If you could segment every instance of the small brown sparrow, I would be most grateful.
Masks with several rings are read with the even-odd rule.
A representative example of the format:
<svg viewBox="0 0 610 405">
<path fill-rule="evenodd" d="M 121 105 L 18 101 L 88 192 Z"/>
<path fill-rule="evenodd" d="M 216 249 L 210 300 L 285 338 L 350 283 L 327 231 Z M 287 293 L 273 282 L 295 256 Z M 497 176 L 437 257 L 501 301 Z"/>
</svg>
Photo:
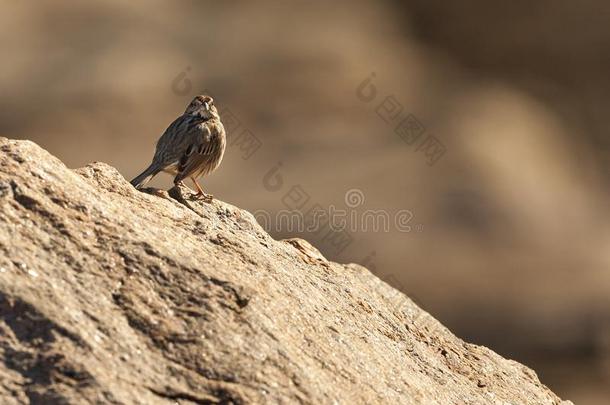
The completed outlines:
<svg viewBox="0 0 610 405">
<path fill-rule="evenodd" d="M 198 95 L 192 101 L 181 116 L 171 123 L 157 142 L 156 149 L 151 165 L 141 174 L 132 180 L 131 184 L 137 189 L 141 188 L 157 174 L 162 171 L 175 175 L 174 182 L 177 186 L 187 178 L 191 179 L 198 191 L 197 197 L 209 200 L 213 199 L 213 196 L 206 194 L 198 183 L 196 178 L 210 173 L 218 167 L 222 160 L 226 146 L 226 133 L 212 98 L 208 96 Z"/>
</svg>

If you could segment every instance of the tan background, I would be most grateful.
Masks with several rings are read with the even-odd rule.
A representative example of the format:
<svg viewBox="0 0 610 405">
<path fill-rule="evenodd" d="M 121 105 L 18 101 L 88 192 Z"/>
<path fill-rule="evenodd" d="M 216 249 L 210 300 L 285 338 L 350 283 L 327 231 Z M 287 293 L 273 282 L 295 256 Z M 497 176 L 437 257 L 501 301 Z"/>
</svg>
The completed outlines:
<svg viewBox="0 0 610 405">
<path fill-rule="evenodd" d="M 0 135 L 34 140 L 75 168 L 97 159 L 115 165 L 129 180 L 149 163 L 156 139 L 196 93 L 209 88 L 221 109 L 229 109 L 242 126 L 228 135 L 231 143 L 247 128 L 262 144 L 248 160 L 236 145 L 231 146 L 220 169 L 203 183 L 209 192 L 226 201 L 253 211 L 266 210 L 272 214 L 283 209 L 283 196 L 296 184 L 310 196 L 304 210 L 315 204 L 345 208 L 345 192 L 357 188 L 365 199 L 355 210 L 386 210 L 391 216 L 404 209 L 414 213 L 412 232 L 351 232 L 352 243 L 341 252 L 321 235 L 301 235 L 315 242 L 328 257 L 341 262 L 362 262 L 409 295 L 464 339 L 483 344 L 533 367 L 554 391 L 578 404 L 602 404 L 610 395 L 610 225 L 608 213 L 610 101 L 610 7 L 604 1 L 466 2 L 423 1 L 248 2 L 150 1 L 3 1 L 0 16 Z M 390 94 L 447 148 L 435 165 L 428 165 L 424 154 L 402 141 L 374 110 Z M 373 72 L 377 98 L 367 104 L 357 97 L 356 88 Z M 262 179 L 279 161 L 282 184 L 279 191 L 271 191 Z M 276 238 L 294 235 L 279 224 L 269 224 Z M 154 185 L 168 187 L 172 181 L 163 175 Z"/>
</svg>

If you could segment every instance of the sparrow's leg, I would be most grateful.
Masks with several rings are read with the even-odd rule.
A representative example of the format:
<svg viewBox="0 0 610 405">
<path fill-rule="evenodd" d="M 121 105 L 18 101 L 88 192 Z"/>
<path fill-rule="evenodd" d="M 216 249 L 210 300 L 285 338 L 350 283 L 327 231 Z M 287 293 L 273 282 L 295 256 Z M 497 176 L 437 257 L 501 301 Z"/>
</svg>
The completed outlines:
<svg viewBox="0 0 610 405">
<path fill-rule="evenodd" d="M 191 179 L 198 191 L 198 192 L 195 197 L 198 199 L 201 199 L 205 201 L 210 202 L 213 200 L 213 195 L 207 194 L 204 192 L 202 188 L 194 177 L 191 177 Z"/>
</svg>

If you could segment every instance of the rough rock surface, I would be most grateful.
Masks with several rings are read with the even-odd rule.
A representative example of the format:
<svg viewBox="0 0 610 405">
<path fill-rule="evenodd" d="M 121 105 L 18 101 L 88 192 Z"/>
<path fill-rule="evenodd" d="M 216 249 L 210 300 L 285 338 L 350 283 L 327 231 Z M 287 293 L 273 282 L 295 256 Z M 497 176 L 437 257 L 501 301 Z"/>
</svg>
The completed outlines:
<svg viewBox="0 0 610 405">
<path fill-rule="evenodd" d="M 0 139 L 0 404 L 42 403 L 183 404 L 243 403 L 440 404 L 558 404 L 563 402 L 540 382 L 534 372 L 521 364 L 503 358 L 488 349 L 463 342 L 415 304 L 362 267 L 329 262 L 312 246 L 300 239 L 276 241 L 258 226 L 251 214 L 219 201 L 209 204 L 190 200 L 188 191 L 176 188 L 157 196 L 136 191 L 115 169 L 99 162 L 73 171 L 32 142 Z"/>
</svg>

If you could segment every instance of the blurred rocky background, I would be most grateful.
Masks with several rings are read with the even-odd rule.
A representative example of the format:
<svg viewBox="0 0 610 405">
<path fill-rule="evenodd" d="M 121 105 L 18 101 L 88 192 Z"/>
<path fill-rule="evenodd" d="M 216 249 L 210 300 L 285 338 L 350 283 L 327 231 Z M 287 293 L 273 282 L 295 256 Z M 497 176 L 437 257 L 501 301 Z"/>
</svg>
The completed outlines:
<svg viewBox="0 0 610 405">
<path fill-rule="evenodd" d="M 196 94 L 205 90 L 214 96 L 229 129 L 229 148 L 222 167 L 203 183 L 206 190 L 223 200 L 257 213 L 276 237 L 305 236 L 334 261 L 362 263 L 413 298 L 458 335 L 533 367 L 554 391 L 578 404 L 603 404 L 610 394 L 610 226 L 609 214 L 610 145 L 610 5 L 600 0 L 516 2 L 369 1 L 247 2 L 109 0 L 104 2 L 3 0 L 0 16 L 0 136 L 33 140 L 74 168 L 99 160 L 119 168 L 129 179 L 150 163 L 156 139 Z M 347 211 L 347 226 L 342 232 L 328 227 L 312 232 L 298 232 L 275 215 L 291 208 L 307 214 L 317 207 Z M 391 223 L 378 229 L 358 222 L 368 209 L 384 213 Z M 160 175 L 154 185 L 168 188 L 172 179 Z"/>
</svg>

